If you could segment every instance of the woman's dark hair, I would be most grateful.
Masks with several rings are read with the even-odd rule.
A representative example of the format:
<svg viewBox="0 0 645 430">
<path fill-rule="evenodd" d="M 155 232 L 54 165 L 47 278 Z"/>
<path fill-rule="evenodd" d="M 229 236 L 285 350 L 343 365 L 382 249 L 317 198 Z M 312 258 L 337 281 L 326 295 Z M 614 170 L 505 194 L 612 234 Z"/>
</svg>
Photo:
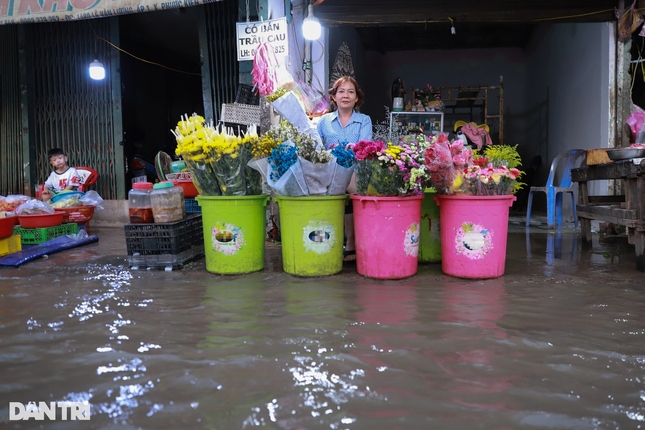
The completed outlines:
<svg viewBox="0 0 645 430">
<path fill-rule="evenodd" d="M 344 76 L 339 78 L 328 91 L 331 97 L 330 101 L 334 109 L 337 109 L 337 106 L 335 102 L 334 97 L 336 94 L 338 87 L 347 82 L 350 82 L 354 86 L 357 96 L 357 100 L 354 108 L 360 107 L 363 103 L 364 99 L 364 93 L 360 88 L 357 82 L 353 77 L 349 76 Z"/>
</svg>

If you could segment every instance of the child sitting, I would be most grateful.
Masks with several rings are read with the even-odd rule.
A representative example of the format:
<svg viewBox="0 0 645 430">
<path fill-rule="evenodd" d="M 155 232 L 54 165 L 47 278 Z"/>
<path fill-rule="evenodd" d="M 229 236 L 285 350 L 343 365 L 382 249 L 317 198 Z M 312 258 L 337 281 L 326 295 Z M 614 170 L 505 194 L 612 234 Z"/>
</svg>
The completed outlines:
<svg viewBox="0 0 645 430">
<path fill-rule="evenodd" d="M 44 184 L 44 188 L 41 196 L 42 201 L 47 201 L 56 193 L 67 190 L 73 190 L 81 184 L 81 178 L 76 169 L 68 166 L 68 158 L 62 149 L 58 148 L 54 148 L 48 151 L 49 162 L 54 168 L 54 170 Z"/>
</svg>

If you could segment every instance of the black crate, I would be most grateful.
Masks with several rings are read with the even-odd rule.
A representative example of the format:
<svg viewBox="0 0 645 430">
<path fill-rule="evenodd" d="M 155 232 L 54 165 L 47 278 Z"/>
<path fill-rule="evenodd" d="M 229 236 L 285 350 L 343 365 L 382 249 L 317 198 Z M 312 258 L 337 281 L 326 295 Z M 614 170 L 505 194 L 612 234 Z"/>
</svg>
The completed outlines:
<svg viewBox="0 0 645 430">
<path fill-rule="evenodd" d="M 137 254 L 128 256 L 129 264 L 132 270 L 141 269 L 164 269 L 168 271 L 175 269 L 180 269 L 187 263 L 204 256 L 204 245 L 203 242 L 199 246 L 195 246 L 190 249 L 177 254 L 151 255 L 139 255 Z"/>
<path fill-rule="evenodd" d="M 160 255 L 169 254 L 178 255 L 195 247 L 204 244 L 202 221 L 202 214 L 193 214 L 180 221 L 169 223 L 139 224 L 127 224 L 124 226 L 126 238 L 127 251 L 128 255 Z"/>
<path fill-rule="evenodd" d="M 237 92 L 236 96 L 235 103 L 251 105 L 259 105 L 259 93 L 256 88 L 254 92 L 253 86 L 245 84 L 239 84 L 237 88 Z"/>
</svg>

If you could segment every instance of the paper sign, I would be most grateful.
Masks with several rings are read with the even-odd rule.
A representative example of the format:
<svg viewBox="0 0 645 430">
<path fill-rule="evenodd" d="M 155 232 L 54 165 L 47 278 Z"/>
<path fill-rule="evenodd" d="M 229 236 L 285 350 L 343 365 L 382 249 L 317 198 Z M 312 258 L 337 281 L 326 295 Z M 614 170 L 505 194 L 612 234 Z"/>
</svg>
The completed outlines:
<svg viewBox="0 0 645 430">
<path fill-rule="evenodd" d="M 288 55 L 288 38 L 286 17 L 256 22 L 246 22 L 236 23 L 237 37 L 237 57 L 238 61 L 254 59 L 255 52 L 260 43 L 267 42 L 270 46 L 277 57 Z"/>
</svg>

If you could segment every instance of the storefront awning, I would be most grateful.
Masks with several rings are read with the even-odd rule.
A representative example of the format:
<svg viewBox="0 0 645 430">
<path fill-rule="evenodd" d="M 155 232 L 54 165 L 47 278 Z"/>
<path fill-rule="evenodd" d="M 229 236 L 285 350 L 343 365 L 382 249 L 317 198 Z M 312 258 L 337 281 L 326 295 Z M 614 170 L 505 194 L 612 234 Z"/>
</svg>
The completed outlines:
<svg viewBox="0 0 645 430">
<path fill-rule="evenodd" d="M 222 0 L 168 0 L 164 1 L 154 0 L 0 0 L 0 24 L 15 24 L 49 22 L 60 22 L 108 17 L 127 14 L 147 12 L 188 7 L 217 2 Z"/>
</svg>

